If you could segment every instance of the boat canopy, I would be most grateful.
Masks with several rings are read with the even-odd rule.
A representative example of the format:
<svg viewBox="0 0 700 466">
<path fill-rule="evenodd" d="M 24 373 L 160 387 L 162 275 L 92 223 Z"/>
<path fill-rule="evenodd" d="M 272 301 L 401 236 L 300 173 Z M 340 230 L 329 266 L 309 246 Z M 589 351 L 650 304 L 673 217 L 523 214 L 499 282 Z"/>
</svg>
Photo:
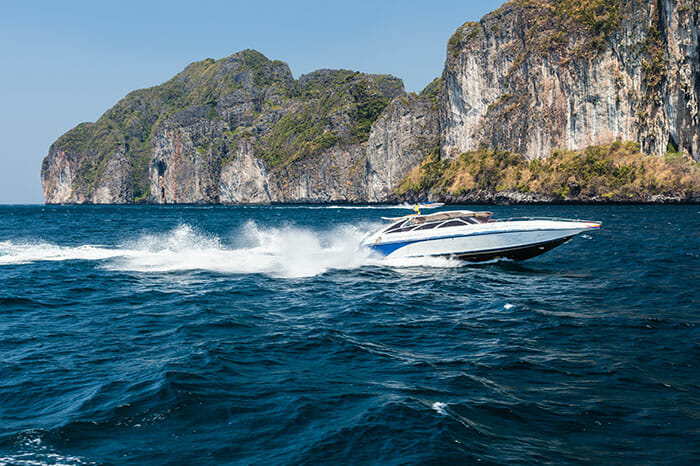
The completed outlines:
<svg viewBox="0 0 700 466">
<path fill-rule="evenodd" d="M 401 217 L 392 218 L 388 217 L 383 217 L 384 220 L 396 221 L 404 219 L 410 219 L 410 224 L 419 224 L 427 222 L 441 221 L 458 218 L 466 218 L 470 217 L 485 218 L 490 218 L 493 213 L 485 211 L 478 212 L 461 210 L 459 211 L 448 211 L 425 215 L 412 214 Z"/>
</svg>

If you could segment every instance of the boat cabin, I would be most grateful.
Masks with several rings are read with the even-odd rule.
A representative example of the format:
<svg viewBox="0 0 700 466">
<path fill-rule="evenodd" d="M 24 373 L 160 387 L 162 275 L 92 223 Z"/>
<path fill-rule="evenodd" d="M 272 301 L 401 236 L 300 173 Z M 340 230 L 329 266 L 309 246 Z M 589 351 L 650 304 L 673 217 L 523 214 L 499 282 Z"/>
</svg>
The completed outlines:
<svg viewBox="0 0 700 466">
<path fill-rule="evenodd" d="M 383 233 L 387 234 L 418 230 L 426 230 L 483 223 L 489 223 L 492 212 L 451 211 L 427 215 L 410 215 L 396 219 L 397 218 L 391 218 L 396 221 L 383 230 Z"/>
</svg>

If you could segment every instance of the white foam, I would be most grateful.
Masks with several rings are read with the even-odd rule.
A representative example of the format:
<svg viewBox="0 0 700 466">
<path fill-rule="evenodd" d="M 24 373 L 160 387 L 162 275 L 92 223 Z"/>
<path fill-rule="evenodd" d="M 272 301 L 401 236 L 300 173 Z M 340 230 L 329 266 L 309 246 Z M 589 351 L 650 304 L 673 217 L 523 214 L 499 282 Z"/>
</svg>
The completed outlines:
<svg viewBox="0 0 700 466">
<path fill-rule="evenodd" d="M 515 306 L 509 303 L 507 303 L 504 305 L 504 309 L 509 310 L 513 308 Z"/>
<path fill-rule="evenodd" d="M 447 404 L 443 402 L 435 402 L 432 404 L 432 408 L 437 412 L 442 415 L 447 415 L 447 413 L 445 410 Z"/>
<path fill-rule="evenodd" d="M 41 261 L 87 260 L 101 260 L 121 256 L 129 252 L 120 249 L 110 248 L 94 245 L 84 245 L 76 247 L 58 246 L 50 243 L 42 242 L 30 243 L 32 242 L 15 243 L 8 241 L 0 241 L 0 265 L 7 264 L 20 264 Z"/>
<path fill-rule="evenodd" d="M 242 229 L 233 235 L 233 247 L 225 247 L 219 238 L 208 236 L 185 225 L 165 235 L 150 235 L 142 238 L 130 247 L 141 253 L 116 259 L 108 267 L 118 270 L 144 272 L 168 272 L 190 270 L 205 270 L 223 273 L 259 273 L 285 278 L 314 276 L 332 269 L 354 268 L 370 263 L 370 258 L 367 252 L 357 247 L 365 232 L 353 227 L 341 227 L 326 233 L 316 233 L 309 230 L 292 227 L 264 229 L 249 221 Z"/>
<path fill-rule="evenodd" d="M 24 264 L 34 262 L 75 260 L 102 261 L 101 266 L 110 270 L 149 273 L 157 273 L 200 270 L 229 274 L 264 274 L 275 277 L 288 278 L 316 276 L 332 269 L 352 269 L 364 266 L 386 266 L 398 268 L 415 267 L 431 267 L 448 268 L 462 266 L 463 262 L 442 258 L 413 258 L 383 259 L 372 254 L 368 249 L 360 247 L 361 240 L 368 232 L 376 229 L 379 225 L 342 225 L 326 231 L 318 231 L 292 226 L 264 228 L 253 222 L 248 222 L 242 228 L 233 232 L 228 240 L 203 232 L 185 224 L 165 233 L 145 235 L 118 246 L 86 245 L 70 247 L 41 242 L 31 243 L 0 242 L 0 265 Z"/>
<path fill-rule="evenodd" d="M 92 462 L 87 462 L 78 457 L 61 455 L 54 453 L 42 453 L 24 453 L 7 456 L 0 456 L 0 466 L 43 466 L 47 465 L 58 466 L 65 466 L 84 465 L 89 464 L 93 465 L 98 463 Z"/>
<path fill-rule="evenodd" d="M 32 430 L 21 432 L 18 441 L 19 450 L 16 454 L 12 454 L 7 456 L 0 456 L 0 466 L 42 466 L 46 465 L 61 466 L 69 466 L 91 464 L 96 464 L 75 456 L 66 456 L 55 452 L 42 441 L 43 435 L 40 431 Z"/>
</svg>

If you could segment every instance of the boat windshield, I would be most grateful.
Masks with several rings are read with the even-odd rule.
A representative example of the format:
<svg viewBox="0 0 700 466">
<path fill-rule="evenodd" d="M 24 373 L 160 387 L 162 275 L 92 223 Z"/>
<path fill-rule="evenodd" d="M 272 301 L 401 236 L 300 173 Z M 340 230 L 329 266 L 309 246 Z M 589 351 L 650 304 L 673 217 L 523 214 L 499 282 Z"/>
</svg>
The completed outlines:
<svg viewBox="0 0 700 466">
<path fill-rule="evenodd" d="M 436 228 L 439 224 L 439 222 L 428 222 L 430 223 L 426 223 L 415 228 L 417 230 L 424 230 Z"/>
<path fill-rule="evenodd" d="M 400 219 L 385 229 L 383 233 L 397 233 L 415 230 L 428 230 L 438 228 L 454 227 L 475 224 L 486 223 L 490 221 L 490 212 L 481 212 L 477 213 L 462 211 L 453 211 L 423 216 L 418 215 Z"/>
<path fill-rule="evenodd" d="M 443 223 L 439 225 L 439 228 L 451 227 L 458 226 L 464 226 L 464 225 L 469 223 L 470 222 L 465 222 L 460 219 L 455 219 L 457 220 L 451 220 Z"/>
<path fill-rule="evenodd" d="M 408 221 L 406 220 L 401 220 L 391 225 L 386 229 L 385 230 L 386 233 L 392 233 L 397 231 Z"/>
</svg>

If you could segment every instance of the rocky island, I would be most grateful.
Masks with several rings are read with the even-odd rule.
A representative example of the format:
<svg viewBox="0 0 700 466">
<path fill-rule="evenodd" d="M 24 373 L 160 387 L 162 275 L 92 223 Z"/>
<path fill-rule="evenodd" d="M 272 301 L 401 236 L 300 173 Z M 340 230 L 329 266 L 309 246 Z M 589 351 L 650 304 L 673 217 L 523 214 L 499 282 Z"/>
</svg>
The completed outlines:
<svg viewBox="0 0 700 466">
<path fill-rule="evenodd" d="M 165 84 L 132 92 L 93 123 L 83 123 L 61 136 L 51 147 L 40 172 L 46 203 L 247 203 L 340 202 L 359 203 L 427 199 L 454 202 L 679 202 L 700 200 L 700 4 L 695 0 L 585 0 L 511 0 L 476 23 L 465 23 L 449 38 L 444 69 L 420 94 L 408 93 L 399 78 L 341 70 L 318 70 L 295 79 L 286 63 L 270 59 L 251 49 L 217 60 L 209 59 L 191 64 Z"/>
</svg>

